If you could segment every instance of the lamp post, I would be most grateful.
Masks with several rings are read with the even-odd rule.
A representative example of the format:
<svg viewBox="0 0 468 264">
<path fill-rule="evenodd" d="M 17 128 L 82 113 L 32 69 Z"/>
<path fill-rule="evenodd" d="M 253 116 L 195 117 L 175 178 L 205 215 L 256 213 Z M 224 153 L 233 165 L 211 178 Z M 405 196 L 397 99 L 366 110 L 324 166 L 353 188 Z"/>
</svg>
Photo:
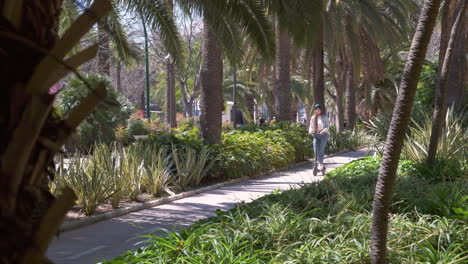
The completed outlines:
<svg viewBox="0 0 468 264">
<path fill-rule="evenodd" d="M 148 49 L 148 41 L 147 30 L 143 14 L 141 13 L 140 12 L 143 27 L 145 43 L 145 81 L 146 101 L 146 119 L 147 117 L 149 121 L 151 117 L 150 106 L 150 100 L 149 81 L 149 68 Z"/>
<path fill-rule="evenodd" d="M 237 126 L 237 86 L 236 65 L 234 64 L 233 82 L 233 106 L 232 110 L 233 114 L 233 127 L 236 128 Z"/>
</svg>

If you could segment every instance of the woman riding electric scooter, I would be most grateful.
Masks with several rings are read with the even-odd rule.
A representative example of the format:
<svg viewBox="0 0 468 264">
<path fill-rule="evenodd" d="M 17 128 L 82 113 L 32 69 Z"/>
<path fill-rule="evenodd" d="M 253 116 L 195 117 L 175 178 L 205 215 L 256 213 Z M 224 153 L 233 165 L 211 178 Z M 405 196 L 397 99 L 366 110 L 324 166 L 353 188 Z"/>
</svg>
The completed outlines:
<svg viewBox="0 0 468 264">
<path fill-rule="evenodd" d="M 319 169 L 324 175 L 326 169 L 323 163 L 325 147 L 327 143 L 328 137 L 328 132 L 329 124 L 328 117 L 322 113 L 322 105 L 316 103 L 315 107 L 315 115 L 312 116 L 309 128 L 309 134 L 314 135 L 314 152 L 315 154 L 314 173 L 315 176 Z"/>
</svg>

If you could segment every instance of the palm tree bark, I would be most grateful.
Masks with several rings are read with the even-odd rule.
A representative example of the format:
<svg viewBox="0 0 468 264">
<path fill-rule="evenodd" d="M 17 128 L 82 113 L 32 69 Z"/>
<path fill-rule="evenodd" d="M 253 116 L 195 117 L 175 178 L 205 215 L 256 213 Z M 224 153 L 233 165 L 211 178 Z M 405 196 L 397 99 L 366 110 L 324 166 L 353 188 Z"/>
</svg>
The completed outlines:
<svg viewBox="0 0 468 264">
<path fill-rule="evenodd" d="M 438 144 L 443 125 L 446 112 L 446 97 L 450 66 L 452 66 L 451 62 L 454 54 L 454 48 L 457 38 L 458 33 L 461 31 L 461 23 L 465 14 L 466 1 L 461 1 L 463 2 L 455 22 L 452 27 L 447 48 L 445 52 L 445 56 L 441 70 L 436 91 L 435 101 L 431 134 L 428 150 L 427 164 L 432 168 L 435 164 Z"/>
<path fill-rule="evenodd" d="M 116 86 L 118 91 L 123 94 L 124 91 L 123 90 L 121 79 L 122 65 L 123 64 L 119 61 L 117 64 L 116 69 Z"/>
<path fill-rule="evenodd" d="M 353 130 L 355 127 L 357 114 L 356 116 L 356 93 L 355 95 L 356 80 L 353 63 L 352 56 L 352 51 L 351 46 L 348 39 L 346 37 L 345 48 L 345 54 L 346 60 L 348 64 L 348 69 L 346 77 L 346 106 L 345 104 L 346 112 L 346 129 Z"/>
<path fill-rule="evenodd" d="M 46 250 L 56 233 L 67 212 L 72 206 L 76 198 L 70 188 L 66 188 L 58 198 L 53 197 L 48 186 L 50 172 L 55 155 L 79 122 L 96 104 L 91 103 L 77 111 L 72 111 L 73 120 L 60 120 L 53 112 L 54 95 L 49 94 L 49 77 L 53 76 L 52 72 L 61 71 L 47 57 L 53 49 L 54 61 L 61 60 L 72 49 L 57 43 L 57 30 L 62 4 L 61 0 L 50 0 L 36 1 L 32 0 L 14 1 L 0 0 L 0 11 L 2 15 L 0 21 L 0 77 L 2 81 L 2 89 L 0 89 L 0 170 L 0 224 L 1 228 L 0 263 L 51 263 L 44 255 Z M 110 4 L 104 1 L 101 1 L 82 15 L 91 26 L 110 9 Z M 103 96 L 102 89 L 97 89 L 93 99 Z M 87 27 L 82 23 L 73 26 L 86 32 Z M 67 38 L 68 43 L 77 43 Z M 96 15 L 91 18 L 90 13 Z"/>
<path fill-rule="evenodd" d="M 346 129 L 352 130 L 355 128 L 356 122 L 356 103 L 355 86 L 356 84 L 354 76 L 354 70 L 352 65 L 350 65 L 346 79 L 346 121 L 347 121 L 346 125 Z"/>
<path fill-rule="evenodd" d="M 290 65 L 290 42 L 288 30 L 280 26 L 279 22 L 276 23 L 277 40 L 276 47 L 277 45 L 276 56 L 276 75 L 275 90 L 276 112 L 278 121 L 291 121 L 292 118 L 291 113 L 291 88 Z"/>
<path fill-rule="evenodd" d="M 213 31 L 208 22 L 205 19 L 204 21 L 202 55 L 202 66 L 200 76 L 201 88 L 200 112 L 201 111 L 200 119 L 201 135 L 205 142 L 209 144 L 217 144 L 221 143 L 222 120 L 221 116 L 224 107 L 223 103 L 222 90 L 223 72 L 222 53 L 221 49 Z"/>
<path fill-rule="evenodd" d="M 428 46 L 434 27 L 437 17 L 441 0 L 427 0 L 424 4 L 423 9 L 421 13 L 403 74 L 398 95 L 393 113 L 392 119 L 388 133 L 377 182 L 373 205 L 373 211 L 371 241 L 371 264 L 386 264 L 387 238 L 390 205 L 401 151 L 409 122 L 410 114 L 413 104 L 419 77 L 421 72 Z"/>
<path fill-rule="evenodd" d="M 97 60 L 98 74 L 110 77 L 110 41 L 108 33 L 105 31 L 103 23 L 99 23 L 98 28 L 97 34 L 99 46 L 98 51 L 97 58 Z"/>
<path fill-rule="evenodd" d="M 326 113 L 324 95 L 325 91 L 324 80 L 324 46 L 323 27 L 322 30 L 318 33 L 318 37 L 317 42 L 312 54 L 312 72 L 313 84 L 314 100 L 314 104 L 321 104 L 323 108 L 323 112 Z"/>
<path fill-rule="evenodd" d="M 448 74 L 448 78 L 446 102 L 449 106 L 453 106 L 459 110 L 467 103 L 465 94 L 468 75 L 468 70 L 466 56 L 466 44 L 468 41 L 468 29 L 466 25 L 466 15 L 461 18 L 461 24 L 459 27 L 461 31 L 455 39 L 454 48 L 450 66 L 449 66 L 450 70 Z M 441 71 L 445 55 L 444 53 L 448 44 L 449 38 L 449 33 L 456 19 L 458 10 L 460 10 L 463 3 L 467 1 L 464 0 L 451 0 L 448 4 L 443 17 L 442 17 L 440 50 L 439 57 L 439 74 Z"/>
</svg>

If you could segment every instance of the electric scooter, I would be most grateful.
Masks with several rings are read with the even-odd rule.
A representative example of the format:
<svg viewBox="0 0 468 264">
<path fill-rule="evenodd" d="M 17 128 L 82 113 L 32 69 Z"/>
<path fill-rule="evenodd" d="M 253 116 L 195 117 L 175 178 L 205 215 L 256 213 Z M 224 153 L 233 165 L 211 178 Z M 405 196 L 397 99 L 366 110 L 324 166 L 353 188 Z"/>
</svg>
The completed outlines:
<svg viewBox="0 0 468 264">
<path fill-rule="evenodd" d="M 315 158 L 313 166 L 313 175 L 316 176 L 318 171 L 318 151 L 314 150 Z M 314 139 L 316 143 L 317 146 L 319 141 L 318 138 L 318 133 L 314 133 Z M 326 169 L 324 165 L 321 171 L 323 176 L 324 174 L 325 176 Z"/>
</svg>

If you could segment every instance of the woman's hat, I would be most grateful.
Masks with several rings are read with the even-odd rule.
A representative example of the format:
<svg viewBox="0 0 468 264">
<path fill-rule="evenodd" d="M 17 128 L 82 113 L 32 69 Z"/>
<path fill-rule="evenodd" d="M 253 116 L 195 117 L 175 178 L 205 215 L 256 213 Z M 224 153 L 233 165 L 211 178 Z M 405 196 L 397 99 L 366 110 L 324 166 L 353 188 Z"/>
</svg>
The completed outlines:
<svg viewBox="0 0 468 264">
<path fill-rule="evenodd" d="M 314 106 L 315 109 L 319 108 L 322 109 L 322 108 L 321 104 L 315 104 L 315 108 Z"/>
</svg>

